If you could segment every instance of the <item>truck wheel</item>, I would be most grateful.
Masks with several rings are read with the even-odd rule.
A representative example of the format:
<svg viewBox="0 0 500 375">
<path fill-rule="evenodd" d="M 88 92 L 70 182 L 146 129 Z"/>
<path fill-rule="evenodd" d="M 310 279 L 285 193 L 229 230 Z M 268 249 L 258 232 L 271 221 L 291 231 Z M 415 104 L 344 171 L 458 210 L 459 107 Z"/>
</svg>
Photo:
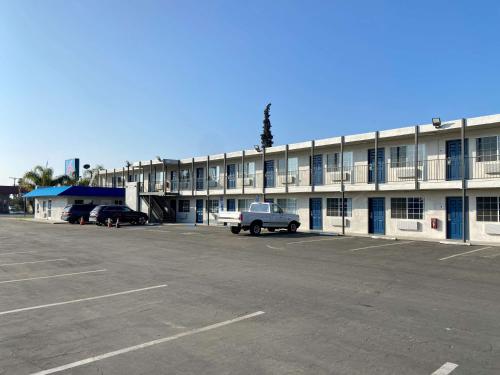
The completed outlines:
<svg viewBox="0 0 500 375">
<path fill-rule="evenodd" d="M 237 226 L 231 226 L 230 231 L 231 229 L 231 233 L 235 234 L 239 234 L 241 230 L 241 227 Z"/>
<path fill-rule="evenodd" d="M 288 226 L 288 232 L 291 233 L 296 233 L 297 229 L 297 223 L 295 222 L 291 222 Z"/>
<path fill-rule="evenodd" d="M 256 235 L 256 236 L 261 234 L 261 229 L 262 231 L 261 224 L 259 222 L 255 222 L 251 224 L 250 228 L 250 232 L 252 235 Z"/>
</svg>

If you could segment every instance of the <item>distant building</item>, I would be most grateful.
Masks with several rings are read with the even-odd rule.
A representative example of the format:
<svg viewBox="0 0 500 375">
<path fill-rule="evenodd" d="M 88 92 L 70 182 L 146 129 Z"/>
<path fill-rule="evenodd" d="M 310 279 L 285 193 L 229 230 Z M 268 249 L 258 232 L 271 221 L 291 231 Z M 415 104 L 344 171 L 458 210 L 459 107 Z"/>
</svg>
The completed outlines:
<svg viewBox="0 0 500 375">
<path fill-rule="evenodd" d="M 10 185 L 8 186 L 0 186 L 0 213 L 9 213 L 9 205 L 10 195 L 17 195 L 21 193 L 20 188 L 19 186 L 14 186 Z"/>
<path fill-rule="evenodd" d="M 23 196 L 28 199 L 34 199 L 34 217 L 37 219 L 44 219 L 50 221 L 57 221 L 61 220 L 61 215 L 65 206 L 72 204 L 87 204 L 92 203 L 97 205 L 108 204 L 123 204 L 125 197 L 125 189 L 121 188 L 91 187 L 83 186 L 60 186 L 56 187 L 40 187 Z"/>
</svg>

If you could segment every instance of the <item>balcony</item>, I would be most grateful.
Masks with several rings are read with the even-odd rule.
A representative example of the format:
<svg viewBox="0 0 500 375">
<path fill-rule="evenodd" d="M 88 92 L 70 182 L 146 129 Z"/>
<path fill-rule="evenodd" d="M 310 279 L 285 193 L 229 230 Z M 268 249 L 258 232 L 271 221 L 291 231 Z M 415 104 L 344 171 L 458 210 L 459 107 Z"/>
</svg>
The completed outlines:
<svg viewBox="0 0 500 375">
<path fill-rule="evenodd" d="M 311 177 L 316 191 L 339 191 L 342 182 L 347 190 L 373 190 L 376 179 L 381 190 L 397 190 L 414 189 L 415 181 L 421 183 L 421 188 L 428 189 L 461 188 L 462 172 L 461 158 L 436 158 L 419 161 L 417 166 L 412 162 L 408 161 L 397 163 L 379 163 L 377 169 L 374 164 L 360 163 L 350 166 L 315 169 L 312 176 L 309 168 L 303 168 L 286 173 L 277 171 L 268 172 L 263 176 L 262 170 L 252 173 L 226 175 L 226 193 L 241 194 L 244 188 L 245 194 L 256 194 L 261 193 L 264 186 L 266 193 L 276 193 L 285 192 L 286 186 L 290 192 L 306 192 L 311 191 Z M 500 187 L 500 157 L 493 156 L 486 160 L 478 157 L 467 157 L 463 168 L 468 187 L 480 188 L 485 187 L 495 188 Z M 139 183 L 140 193 L 156 192 L 190 194 L 192 190 L 192 180 L 189 178 L 168 180 L 164 185 L 163 181 Z M 208 187 L 211 194 L 223 194 L 224 188 L 224 174 L 217 176 L 209 176 Z M 204 178 L 195 178 L 195 191 L 206 191 L 208 181 Z M 104 187 L 114 187 L 110 180 L 99 184 Z"/>
</svg>

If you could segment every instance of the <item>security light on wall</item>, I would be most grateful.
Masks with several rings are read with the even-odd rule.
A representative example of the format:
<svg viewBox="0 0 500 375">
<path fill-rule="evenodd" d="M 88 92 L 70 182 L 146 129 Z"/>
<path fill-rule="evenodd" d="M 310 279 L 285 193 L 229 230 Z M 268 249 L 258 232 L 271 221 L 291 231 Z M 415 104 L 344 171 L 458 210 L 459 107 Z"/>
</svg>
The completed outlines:
<svg viewBox="0 0 500 375">
<path fill-rule="evenodd" d="M 261 152 L 262 151 L 259 145 L 254 145 L 254 149 L 258 152 Z"/>
<path fill-rule="evenodd" d="M 437 129 L 441 127 L 442 123 L 441 125 L 441 119 L 439 118 L 432 118 L 432 122 L 433 126 Z"/>
</svg>

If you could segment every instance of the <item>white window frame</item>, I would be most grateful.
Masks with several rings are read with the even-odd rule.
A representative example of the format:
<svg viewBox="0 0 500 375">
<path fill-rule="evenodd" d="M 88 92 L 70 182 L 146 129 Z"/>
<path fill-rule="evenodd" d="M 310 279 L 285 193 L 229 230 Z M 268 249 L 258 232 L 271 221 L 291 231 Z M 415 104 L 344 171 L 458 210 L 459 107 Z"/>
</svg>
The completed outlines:
<svg viewBox="0 0 500 375">
<path fill-rule="evenodd" d="M 278 206 L 282 208 L 285 213 L 292 214 L 297 214 L 298 210 L 297 202 L 297 198 L 278 198 L 277 201 Z"/>
<path fill-rule="evenodd" d="M 475 153 L 475 160 L 476 162 L 487 163 L 495 162 L 500 160 L 500 136 L 494 135 L 490 135 L 488 136 L 476 137 L 476 141 L 475 148 L 476 146 Z M 479 139 L 488 138 L 492 138 L 495 137 L 496 139 L 497 146 L 496 155 L 496 160 L 477 160 L 480 158 L 478 150 L 477 145 Z"/>
<path fill-rule="evenodd" d="M 410 196 L 412 197 L 390 197 L 390 218 L 396 220 L 424 220 L 425 212 L 425 199 L 422 197 L 414 196 Z M 406 208 L 405 213 L 405 217 L 394 217 L 393 214 L 392 204 L 394 199 L 398 199 L 405 200 L 405 204 Z M 410 213 L 409 200 L 411 199 L 418 199 L 422 201 L 421 217 L 419 218 L 413 218 L 415 217 L 410 218 Z M 415 214 L 414 212 L 413 215 Z"/>
</svg>

